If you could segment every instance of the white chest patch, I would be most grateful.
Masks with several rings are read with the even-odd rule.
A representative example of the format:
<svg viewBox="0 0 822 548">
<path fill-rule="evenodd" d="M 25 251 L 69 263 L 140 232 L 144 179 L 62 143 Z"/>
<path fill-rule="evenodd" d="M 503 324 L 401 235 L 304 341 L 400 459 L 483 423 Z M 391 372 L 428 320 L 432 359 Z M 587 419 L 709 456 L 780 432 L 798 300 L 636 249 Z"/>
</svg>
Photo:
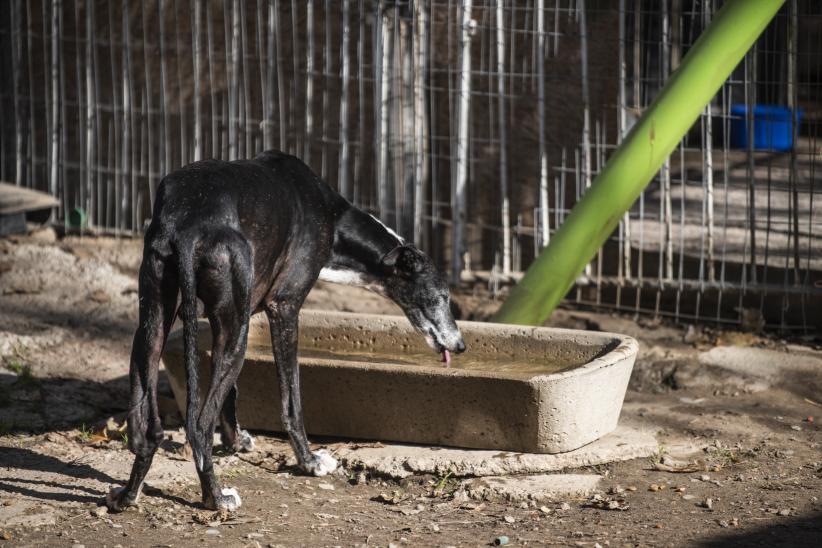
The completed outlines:
<svg viewBox="0 0 822 548">
<path fill-rule="evenodd" d="M 320 280 L 334 283 L 361 287 L 367 284 L 365 277 L 360 273 L 352 270 L 348 270 L 328 268 L 324 268 L 320 270 L 319 278 Z"/>
</svg>

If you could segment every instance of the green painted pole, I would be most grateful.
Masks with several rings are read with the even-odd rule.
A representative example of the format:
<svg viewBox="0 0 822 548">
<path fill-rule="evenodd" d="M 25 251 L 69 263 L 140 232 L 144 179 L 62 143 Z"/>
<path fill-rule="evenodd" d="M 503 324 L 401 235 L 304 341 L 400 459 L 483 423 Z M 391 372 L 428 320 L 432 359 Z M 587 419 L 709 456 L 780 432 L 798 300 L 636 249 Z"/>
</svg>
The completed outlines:
<svg viewBox="0 0 822 548">
<path fill-rule="evenodd" d="M 785 0 L 727 0 L 656 98 L 603 168 L 583 197 L 575 206 L 563 224 L 553 236 L 549 244 L 532 264 L 493 319 L 497 322 L 538 326 L 544 322 L 572 287 L 577 277 L 614 230 L 625 212 L 629 209 L 733 70 L 763 31 Z"/>
</svg>

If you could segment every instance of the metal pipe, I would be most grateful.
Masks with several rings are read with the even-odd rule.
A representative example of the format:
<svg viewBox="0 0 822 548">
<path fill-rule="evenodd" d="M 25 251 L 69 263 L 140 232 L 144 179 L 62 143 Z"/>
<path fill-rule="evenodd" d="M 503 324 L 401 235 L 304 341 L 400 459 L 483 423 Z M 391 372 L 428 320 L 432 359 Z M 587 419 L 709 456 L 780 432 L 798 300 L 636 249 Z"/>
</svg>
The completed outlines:
<svg viewBox="0 0 822 548">
<path fill-rule="evenodd" d="M 697 118 L 702 110 L 777 12 L 785 0 L 729 0 L 716 15 L 712 23 L 689 51 L 677 72 L 673 74 L 658 96 L 612 156 L 605 167 L 553 237 L 551 243 L 531 266 L 494 318 L 498 322 L 539 325 L 547 318 L 572 286 L 578 275 L 613 231 L 624 213 L 639 195 Z"/>
</svg>

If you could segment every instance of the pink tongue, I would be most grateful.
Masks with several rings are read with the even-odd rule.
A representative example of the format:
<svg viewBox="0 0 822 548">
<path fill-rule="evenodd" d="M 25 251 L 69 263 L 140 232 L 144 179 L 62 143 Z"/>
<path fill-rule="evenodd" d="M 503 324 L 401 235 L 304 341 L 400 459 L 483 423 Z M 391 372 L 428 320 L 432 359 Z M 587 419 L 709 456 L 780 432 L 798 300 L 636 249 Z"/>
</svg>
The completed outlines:
<svg viewBox="0 0 822 548">
<path fill-rule="evenodd" d="M 441 362 L 446 364 L 446 366 L 450 366 L 451 360 L 450 352 L 447 349 L 442 351 L 442 358 Z"/>
</svg>

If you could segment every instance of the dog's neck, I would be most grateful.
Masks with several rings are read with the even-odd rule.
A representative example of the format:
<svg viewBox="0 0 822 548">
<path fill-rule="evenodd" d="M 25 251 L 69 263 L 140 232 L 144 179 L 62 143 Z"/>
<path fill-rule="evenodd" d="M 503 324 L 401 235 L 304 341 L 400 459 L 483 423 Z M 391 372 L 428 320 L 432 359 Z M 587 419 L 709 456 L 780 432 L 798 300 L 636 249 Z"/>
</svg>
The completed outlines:
<svg viewBox="0 0 822 548">
<path fill-rule="evenodd" d="M 383 276 L 384 268 L 382 261 L 387 254 L 398 246 L 405 245 L 405 241 L 395 232 L 371 215 L 351 206 L 338 216 L 334 228 L 334 240 L 330 259 L 320 273 L 319 279 L 330 282 L 363 287 L 382 293 L 382 285 L 380 281 Z"/>
</svg>

